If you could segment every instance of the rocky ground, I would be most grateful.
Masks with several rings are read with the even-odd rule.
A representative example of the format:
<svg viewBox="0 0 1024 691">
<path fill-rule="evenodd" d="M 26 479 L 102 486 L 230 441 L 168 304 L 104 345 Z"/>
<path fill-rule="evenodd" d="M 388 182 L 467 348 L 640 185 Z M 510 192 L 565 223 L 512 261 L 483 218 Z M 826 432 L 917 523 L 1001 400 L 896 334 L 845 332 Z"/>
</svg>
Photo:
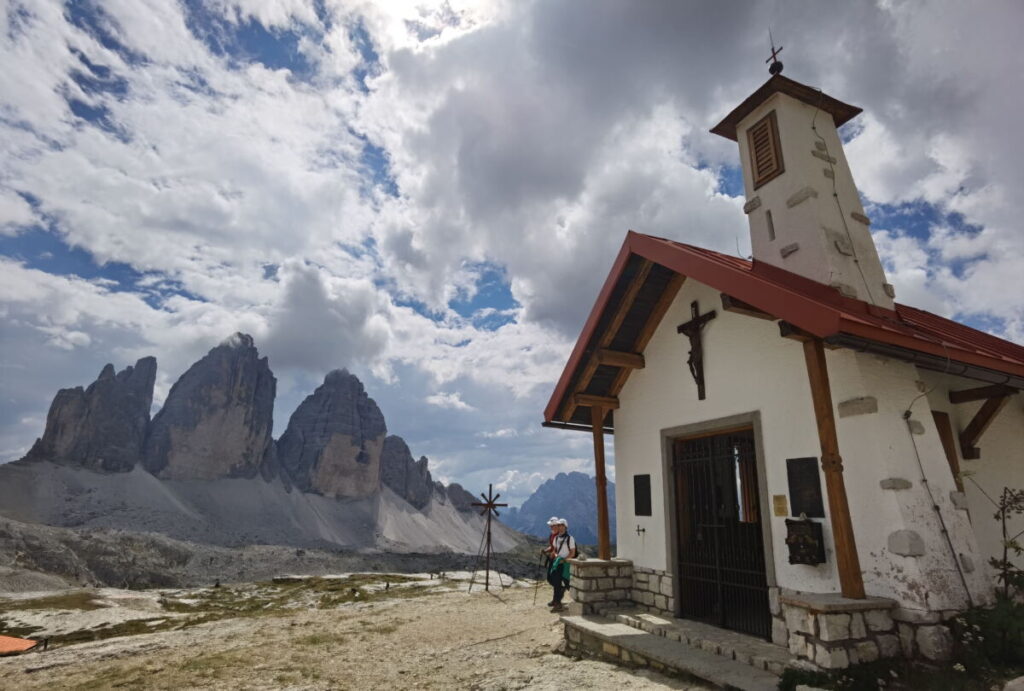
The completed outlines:
<svg viewBox="0 0 1024 691">
<path fill-rule="evenodd" d="M 74 529 L 19 522 L 0 517 L 0 594 L 50 589 L 71 586 L 107 586 L 123 588 L 194 587 L 233 582 L 266 580 L 280 573 L 321 574 L 364 571 L 434 572 L 473 569 L 478 560 L 476 555 L 452 552 L 418 553 L 397 553 L 372 550 L 320 550 L 271 545 L 254 545 L 232 548 L 172 539 L 163 535 L 112 529 Z M 495 556 L 495 566 L 517 577 L 534 577 L 538 568 L 537 551 L 540 541 L 523 540 L 514 550 Z"/>
<path fill-rule="evenodd" d="M 628 670 L 592 660 L 574 660 L 552 652 L 561 639 L 562 627 L 543 605 L 547 593 L 543 588 L 535 594 L 533 583 L 503 578 L 504 587 L 485 592 L 477 584 L 467 593 L 468 573 L 433 574 L 356 574 L 200 589 L 135 591 L 95 589 L 26 595 L 0 600 L 0 630 L 51 636 L 49 651 L 0 659 L 0 687 L 21 689 L 194 688 L 298 689 L 435 688 L 496 689 L 645 688 L 704 689 L 703 685 L 642 670 Z"/>
</svg>

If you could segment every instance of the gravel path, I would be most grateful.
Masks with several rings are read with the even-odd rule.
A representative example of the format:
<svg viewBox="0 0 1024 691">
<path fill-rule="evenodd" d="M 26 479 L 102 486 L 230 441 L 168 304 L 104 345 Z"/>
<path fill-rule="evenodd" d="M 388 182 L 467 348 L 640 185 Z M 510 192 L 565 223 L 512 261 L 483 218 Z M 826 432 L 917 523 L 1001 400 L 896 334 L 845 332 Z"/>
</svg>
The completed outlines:
<svg viewBox="0 0 1024 691">
<path fill-rule="evenodd" d="M 593 660 L 577 661 L 551 652 L 563 633 L 558 620 L 541 605 L 547 592 L 541 588 L 534 606 L 532 587 L 513 587 L 494 594 L 438 589 L 423 596 L 346 604 L 332 609 L 302 609 L 276 616 L 238 617 L 173 631 L 158 632 L 80 644 L 0 660 L 0 688 L 37 689 L 179 689 L 183 688 L 306 689 L 475 689 L 491 691 L 502 689 L 705 689 L 710 687 L 641 670 L 635 672 Z"/>
</svg>

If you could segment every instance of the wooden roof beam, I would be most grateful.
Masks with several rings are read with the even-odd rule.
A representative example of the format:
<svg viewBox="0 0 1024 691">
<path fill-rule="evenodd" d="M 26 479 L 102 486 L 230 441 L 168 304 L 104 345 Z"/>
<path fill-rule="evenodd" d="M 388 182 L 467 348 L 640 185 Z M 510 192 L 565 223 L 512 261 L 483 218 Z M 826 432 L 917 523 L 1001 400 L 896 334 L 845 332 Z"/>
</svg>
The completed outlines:
<svg viewBox="0 0 1024 691">
<path fill-rule="evenodd" d="M 632 280 L 619 303 L 613 316 L 605 330 L 600 336 L 595 350 L 588 360 L 575 386 L 575 393 L 580 393 L 586 390 L 599 365 L 597 353 L 600 349 L 607 348 L 614 338 L 633 305 L 640 291 L 647 279 L 653 267 L 651 260 L 643 259 L 639 270 Z M 578 405 L 574 396 L 567 396 L 562 408 L 560 419 L 567 422 L 571 419 Z"/>
<path fill-rule="evenodd" d="M 617 397 L 577 393 L 573 396 L 575 405 L 579 406 L 595 408 L 600 408 L 604 410 L 615 410 L 619 408 L 619 401 Z"/>
<path fill-rule="evenodd" d="M 1006 396 L 1016 394 L 1018 390 L 1008 386 L 997 384 L 984 386 L 965 390 L 949 391 L 949 399 L 951 403 L 958 404 L 988 399 L 999 396 Z"/>
<path fill-rule="evenodd" d="M 643 369 L 645 366 L 645 360 L 643 355 L 639 353 L 612 350 L 610 349 L 599 349 L 596 355 L 599 365 L 605 365 L 629 369 Z"/>
<path fill-rule="evenodd" d="M 767 320 L 776 320 L 774 316 L 749 304 L 731 296 L 725 293 L 721 293 L 721 299 L 723 310 L 730 312 Z"/>
<path fill-rule="evenodd" d="M 685 276 L 675 273 L 670 279 L 661 295 L 652 310 L 647 322 L 638 334 L 633 346 L 633 350 L 638 353 L 643 353 L 654 333 L 685 281 Z M 625 384 L 632 370 L 623 368 L 614 379 L 608 393 L 613 396 L 618 396 Z"/>
<path fill-rule="evenodd" d="M 961 454 L 965 460 L 976 460 L 980 458 L 980 450 L 976 445 L 980 438 L 999 412 L 1009 400 L 1009 396 L 1005 395 L 987 399 L 960 435 Z"/>
</svg>

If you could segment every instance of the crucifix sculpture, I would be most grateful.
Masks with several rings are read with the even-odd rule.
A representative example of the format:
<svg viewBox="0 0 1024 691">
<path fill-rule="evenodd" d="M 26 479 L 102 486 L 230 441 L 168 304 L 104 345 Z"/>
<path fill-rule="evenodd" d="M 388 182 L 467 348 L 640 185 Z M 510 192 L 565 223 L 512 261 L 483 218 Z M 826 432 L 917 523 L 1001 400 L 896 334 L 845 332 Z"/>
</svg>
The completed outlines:
<svg viewBox="0 0 1024 691">
<path fill-rule="evenodd" d="M 702 315 L 699 312 L 698 302 L 694 300 L 691 304 L 691 320 L 677 327 L 677 333 L 686 335 L 690 342 L 690 350 L 687 362 L 688 366 L 697 386 L 699 400 L 705 400 L 705 388 L 703 364 L 703 355 L 701 337 L 701 331 L 705 324 L 716 317 L 716 312 L 713 310 Z"/>
<path fill-rule="evenodd" d="M 492 517 L 500 517 L 497 507 L 507 507 L 508 503 L 497 503 L 497 499 L 500 498 L 500 494 L 496 495 L 493 494 L 493 486 L 489 483 L 487 496 L 480 495 L 484 502 L 474 502 L 470 505 L 477 507 L 482 507 L 480 515 L 486 515 L 485 540 L 485 544 L 482 550 L 485 556 L 485 590 L 489 592 L 489 583 L 490 559 L 493 552 L 491 536 Z M 472 584 L 471 579 L 469 590 L 471 590 Z"/>
</svg>

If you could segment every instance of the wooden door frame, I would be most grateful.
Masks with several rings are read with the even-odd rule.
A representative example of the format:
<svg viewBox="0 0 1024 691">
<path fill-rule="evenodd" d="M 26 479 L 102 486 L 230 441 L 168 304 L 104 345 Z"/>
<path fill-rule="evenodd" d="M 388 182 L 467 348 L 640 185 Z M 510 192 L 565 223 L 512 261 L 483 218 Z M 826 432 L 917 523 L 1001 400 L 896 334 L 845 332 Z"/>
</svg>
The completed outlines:
<svg viewBox="0 0 1024 691">
<path fill-rule="evenodd" d="M 777 586 L 774 559 L 770 498 L 768 494 L 766 467 L 760 410 L 735 415 L 663 429 L 660 432 L 662 451 L 662 475 L 666 480 L 663 484 L 666 528 L 666 554 L 668 558 L 668 570 L 673 576 L 673 597 L 674 601 L 673 616 L 679 617 L 681 610 L 681 586 L 678 562 L 677 498 L 675 494 L 675 479 L 672 465 L 675 441 L 711 436 L 741 430 L 752 430 L 755 450 L 760 514 L 764 551 L 766 583 L 769 588 Z"/>
</svg>

